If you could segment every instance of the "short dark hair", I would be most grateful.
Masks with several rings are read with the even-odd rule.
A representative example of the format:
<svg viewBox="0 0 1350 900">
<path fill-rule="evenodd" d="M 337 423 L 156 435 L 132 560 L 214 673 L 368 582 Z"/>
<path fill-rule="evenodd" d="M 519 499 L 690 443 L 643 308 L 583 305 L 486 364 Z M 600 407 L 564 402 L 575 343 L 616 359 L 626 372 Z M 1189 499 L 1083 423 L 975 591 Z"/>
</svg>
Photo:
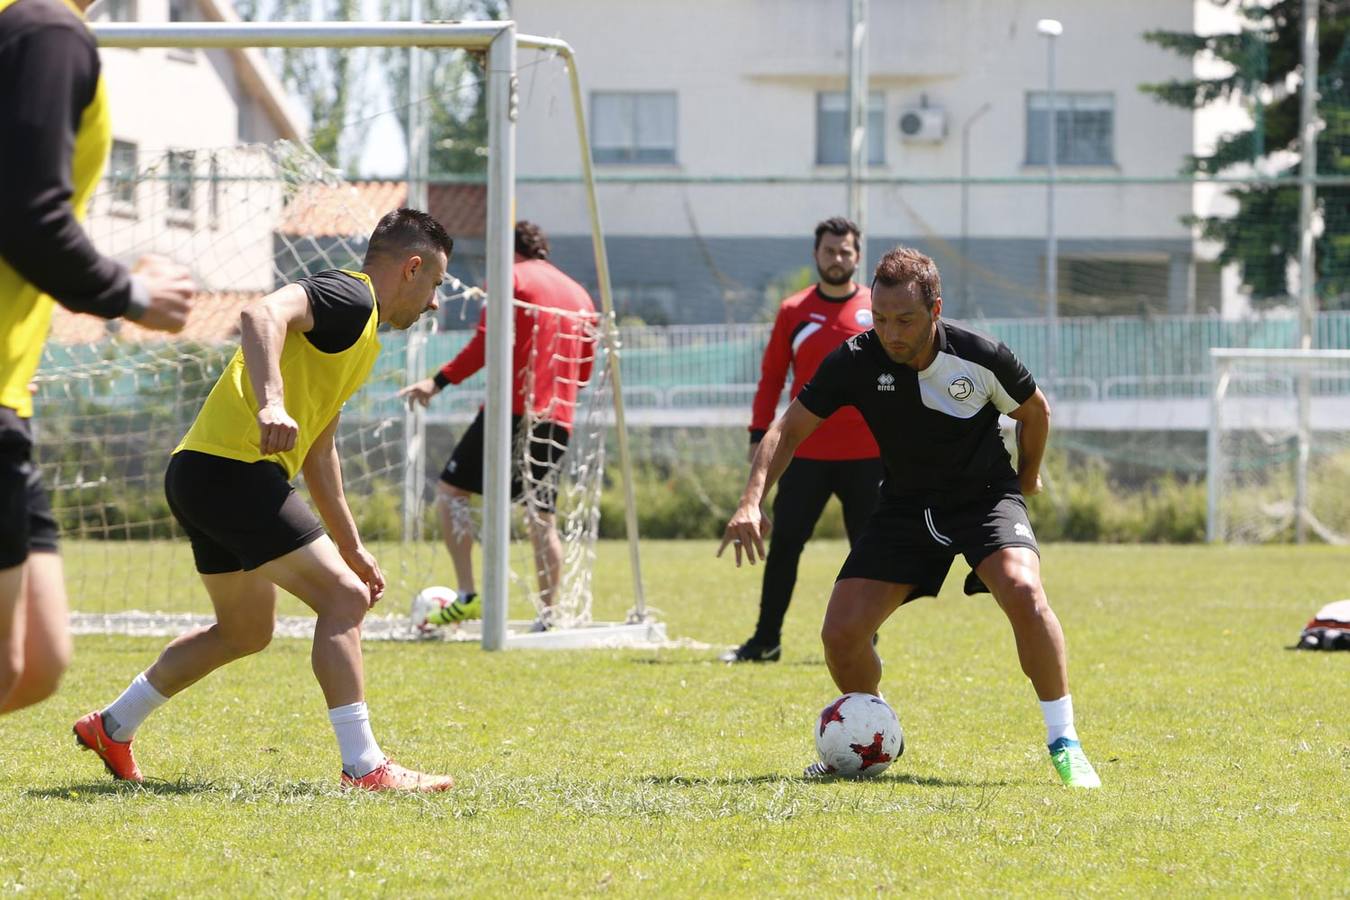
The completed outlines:
<svg viewBox="0 0 1350 900">
<path fill-rule="evenodd" d="M 438 221 L 429 214 L 419 210 L 403 207 L 390 212 L 381 218 L 370 237 L 365 257 L 366 263 L 379 256 L 408 255 L 419 251 L 440 250 L 449 259 L 453 250 L 453 240 Z"/>
<path fill-rule="evenodd" d="M 878 284 L 890 288 L 912 283 L 919 284 L 926 308 L 931 311 L 941 295 L 941 283 L 938 268 L 933 259 L 915 249 L 906 247 L 895 247 L 884 255 L 876 267 L 872 287 Z"/>
<path fill-rule="evenodd" d="M 860 247 L 861 232 L 859 226 L 850 219 L 840 216 L 835 216 L 824 220 L 818 223 L 815 229 L 815 240 L 814 249 L 818 250 L 824 235 L 828 233 L 842 237 L 849 234 L 853 236 L 855 249 Z"/>
<path fill-rule="evenodd" d="M 514 248 L 516 252 L 528 259 L 548 259 L 550 247 L 547 237 L 541 227 L 534 223 L 527 220 L 521 220 L 516 225 L 514 231 Z"/>
</svg>

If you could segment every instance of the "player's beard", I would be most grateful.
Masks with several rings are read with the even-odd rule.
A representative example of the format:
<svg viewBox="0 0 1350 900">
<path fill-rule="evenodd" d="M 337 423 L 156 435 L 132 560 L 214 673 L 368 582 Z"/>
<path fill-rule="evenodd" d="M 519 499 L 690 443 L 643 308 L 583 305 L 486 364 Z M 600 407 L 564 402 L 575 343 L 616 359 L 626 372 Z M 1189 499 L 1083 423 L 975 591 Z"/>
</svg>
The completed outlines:
<svg viewBox="0 0 1350 900">
<path fill-rule="evenodd" d="M 822 282 L 834 287 L 838 287 L 850 283 L 857 267 L 846 267 L 838 265 L 823 268 L 818 265 L 818 273 Z"/>
</svg>

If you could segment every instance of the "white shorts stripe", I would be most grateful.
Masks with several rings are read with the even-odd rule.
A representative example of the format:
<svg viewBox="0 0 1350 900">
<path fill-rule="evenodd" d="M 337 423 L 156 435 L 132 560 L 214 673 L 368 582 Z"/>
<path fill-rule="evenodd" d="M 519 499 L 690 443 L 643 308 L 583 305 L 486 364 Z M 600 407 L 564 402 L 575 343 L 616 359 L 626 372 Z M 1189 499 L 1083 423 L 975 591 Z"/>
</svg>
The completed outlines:
<svg viewBox="0 0 1350 900">
<path fill-rule="evenodd" d="M 931 512 L 931 508 L 925 508 L 924 515 L 926 525 L 930 533 L 937 542 L 945 546 L 951 546 L 952 540 L 938 532 L 935 527 Z"/>
</svg>

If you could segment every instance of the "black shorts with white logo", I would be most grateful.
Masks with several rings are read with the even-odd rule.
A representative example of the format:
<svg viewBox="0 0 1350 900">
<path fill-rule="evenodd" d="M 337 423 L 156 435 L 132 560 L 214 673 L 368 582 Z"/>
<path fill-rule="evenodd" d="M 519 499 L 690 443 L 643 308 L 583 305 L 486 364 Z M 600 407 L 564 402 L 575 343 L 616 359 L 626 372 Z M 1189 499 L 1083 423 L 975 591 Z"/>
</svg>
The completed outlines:
<svg viewBox="0 0 1350 900">
<path fill-rule="evenodd" d="M 552 513 L 556 508 L 557 483 L 561 461 L 566 451 L 570 435 L 568 430 L 551 421 L 540 421 L 532 427 L 524 457 L 528 457 L 530 477 L 528 486 L 523 478 L 524 460 L 519 451 L 524 416 L 512 415 L 512 442 L 514 461 L 511 480 L 511 500 L 525 499 L 532 509 Z M 441 482 L 481 496 L 483 489 L 484 445 L 484 411 L 480 409 L 477 416 L 459 440 L 440 477 Z"/>
<path fill-rule="evenodd" d="M 938 593 L 957 554 L 963 555 L 972 569 L 963 587 L 967 596 L 989 591 L 973 570 L 994 552 L 1011 547 L 1026 547 L 1040 554 L 1022 494 L 1014 487 L 995 486 L 985 495 L 946 507 L 919 507 L 891 502 L 883 498 L 842 567 L 837 579 L 862 578 L 914 586 L 905 602 Z"/>
<path fill-rule="evenodd" d="M 0 569 L 12 568 L 25 562 L 30 552 L 57 552 L 59 530 L 37 466 L 32 461 L 32 443 L 30 423 L 9 407 L 0 407 L 0 522 L 4 523 L 0 531 Z"/>
<path fill-rule="evenodd" d="M 322 524 L 289 482 L 284 469 L 273 461 L 244 462 L 186 449 L 173 455 L 166 472 L 165 489 L 170 509 L 190 539 L 197 571 L 202 574 L 220 574 L 251 570 L 309 544 L 325 533 Z"/>
</svg>

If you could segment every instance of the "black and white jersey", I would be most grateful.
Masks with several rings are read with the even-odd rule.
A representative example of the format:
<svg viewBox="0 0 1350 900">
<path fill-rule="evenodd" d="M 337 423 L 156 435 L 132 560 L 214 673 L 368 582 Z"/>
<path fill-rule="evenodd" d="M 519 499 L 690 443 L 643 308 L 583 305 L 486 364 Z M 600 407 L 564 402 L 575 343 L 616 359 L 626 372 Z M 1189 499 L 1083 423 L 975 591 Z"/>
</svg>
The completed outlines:
<svg viewBox="0 0 1350 900">
<path fill-rule="evenodd" d="M 1014 470 L 998 429 L 999 413 L 1010 413 L 1033 396 L 1037 387 L 1032 376 L 1003 343 L 939 318 L 936 335 L 937 357 L 922 372 L 890 360 L 873 329 L 849 339 L 823 361 L 797 399 L 812 414 L 825 418 L 844 405 L 858 408 L 878 443 L 887 470 L 882 490 L 884 499 L 923 506 L 945 506 L 982 493 L 991 487 L 1016 489 Z"/>
</svg>

